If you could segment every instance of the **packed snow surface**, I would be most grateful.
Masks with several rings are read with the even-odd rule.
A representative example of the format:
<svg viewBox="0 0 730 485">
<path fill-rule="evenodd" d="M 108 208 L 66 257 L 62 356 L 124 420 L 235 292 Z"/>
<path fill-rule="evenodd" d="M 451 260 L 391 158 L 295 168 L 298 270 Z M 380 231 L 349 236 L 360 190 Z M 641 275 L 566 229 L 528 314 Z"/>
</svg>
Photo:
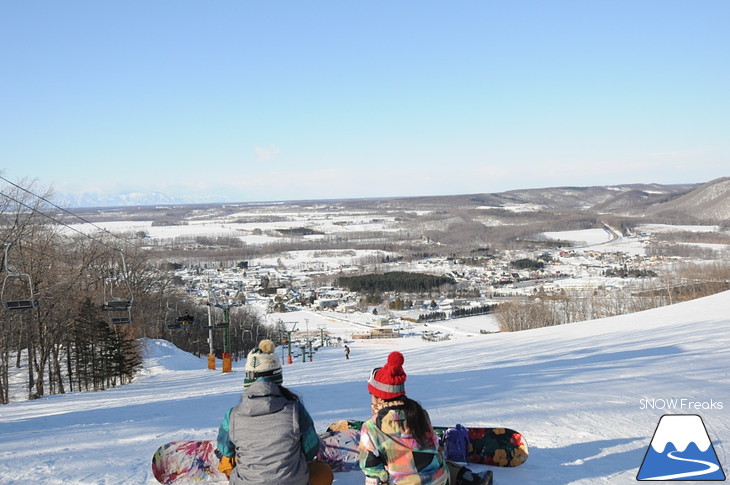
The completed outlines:
<svg viewBox="0 0 730 485">
<path fill-rule="evenodd" d="M 352 341 L 350 360 L 345 360 L 342 347 L 322 348 L 309 363 L 298 359 L 284 367 L 284 383 L 301 396 L 321 432 L 334 420 L 345 418 L 366 419 L 370 413 L 365 382 L 372 367 L 383 365 L 389 352 L 398 350 L 404 353 L 408 395 L 424 404 L 436 425 L 507 426 L 523 433 L 530 446 L 530 458 L 520 467 L 494 469 L 496 485 L 553 484 L 632 484 L 662 414 L 700 414 L 727 476 L 730 457 L 727 445 L 730 429 L 730 291 L 702 299 L 629 315 L 516 333 L 462 334 L 449 341 L 428 342 L 415 335 L 397 340 Z M 214 439 L 223 413 L 241 399 L 244 361 L 235 363 L 233 373 L 207 370 L 205 361 L 181 351 L 165 341 L 149 340 L 144 367 L 132 384 L 101 392 L 70 393 L 0 406 L 0 484 L 155 484 L 149 463 L 157 447 L 172 440 Z M 359 485 L 364 482 L 361 472 L 337 473 L 336 485 Z"/>
</svg>

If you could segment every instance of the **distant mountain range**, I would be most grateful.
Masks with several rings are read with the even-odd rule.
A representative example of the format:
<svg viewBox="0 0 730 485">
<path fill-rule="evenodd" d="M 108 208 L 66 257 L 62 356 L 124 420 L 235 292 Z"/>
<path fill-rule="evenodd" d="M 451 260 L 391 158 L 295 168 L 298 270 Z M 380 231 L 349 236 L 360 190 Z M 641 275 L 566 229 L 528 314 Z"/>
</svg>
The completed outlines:
<svg viewBox="0 0 730 485">
<path fill-rule="evenodd" d="M 188 194 L 180 195 L 171 195 L 159 192 L 130 192 L 109 194 L 96 192 L 86 192 L 79 194 L 73 194 L 65 193 L 57 194 L 54 198 L 57 204 L 67 207 L 120 207 L 147 206 L 176 204 L 193 204 L 223 202 L 232 202 L 229 200 L 221 200 L 220 196 L 215 195 L 200 197 L 202 196 L 192 196 Z"/>
<path fill-rule="evenodd" d="M 573 188 L 557 188 L 541 190 L 513 191 L 498 195 L 511 197 L 511 204 L 521 199 L 526 203 L 536 203 L 553 210 L 577 208 L 601 214 L 614 214 L 640 216 L 695 218 L 706 221 L 730 221 L 730 177 L 725 177 L 703 184 L 693 184 L 679 185 L 637 184 L 601 187 Z"/>
<path fill-rule="evenodd" d="M 650 217 L 658 219 L 716 223 L 730 221 L 730 177 L 724 177 L 706 183 L 669 185 L 653 184 L 632 184 L 605 186 L 577 187 L 562 187 L 513 190 L 499 193 L 460 195 L 456 196 L 409 199 L 411 203 L 424 205 L 445 204 L 449 205 L 474 206 L 518 210 L 520 206 L 547 212 L 562 212 L 579 211 L 584 213 L 621 215 L 636 217 Z"/>
<path fill-rule="evenodd" d="M 691 220 L 710 222 L 730 222 L 730 177 L 724 177 L 706 183 L 666 185 L 656 184 L 633 184 L 581 187 L 562 187 L 514 190 L 498 193 L 494 193 L 373 199 L 362 199 L 369 204 L 381 200 L 394 205 L 427 206 L 433 208 L 442 206 L 482 207 L 513 210 L 521 206 L 546 212 L 569 211 L 580 211 L 588 213 L 621 215 L 641 217 L 648 216 L 666 219 Z M 171 195 L 158 192 L 128 192 L 115 194 L 87 193 L 73 195 L 67 194 L 57 194 L 56 201 L 67 207 L 85 208 L 228 203 L 245 201 L 224 200 L 218 195 L 205 196 Z"/>
</svg>

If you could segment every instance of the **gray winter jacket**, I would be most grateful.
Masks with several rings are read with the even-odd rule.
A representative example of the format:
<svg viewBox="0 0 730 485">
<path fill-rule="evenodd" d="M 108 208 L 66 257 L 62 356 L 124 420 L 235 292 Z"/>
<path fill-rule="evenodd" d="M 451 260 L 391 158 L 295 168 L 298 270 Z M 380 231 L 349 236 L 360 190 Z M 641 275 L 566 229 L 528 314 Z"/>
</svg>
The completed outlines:
<svg viewBox="0 0 730 485">
<path fill-rule="evenodd" d="M 241 403 L 230 412 L 229 434 L 231 441 L 235 443 L 237 462 L 230 478 L 230 485 L 270 485 L 274 484 L 301 485 L 308 485 L 308 472 L 306 459 L 302 448 L 299 415 L 300 410 L 298 402 L 287 400 L 282 394 L 277 384 L 269 381 L 260 380 L 253 383 L 243 394 Z"/>
</svg>

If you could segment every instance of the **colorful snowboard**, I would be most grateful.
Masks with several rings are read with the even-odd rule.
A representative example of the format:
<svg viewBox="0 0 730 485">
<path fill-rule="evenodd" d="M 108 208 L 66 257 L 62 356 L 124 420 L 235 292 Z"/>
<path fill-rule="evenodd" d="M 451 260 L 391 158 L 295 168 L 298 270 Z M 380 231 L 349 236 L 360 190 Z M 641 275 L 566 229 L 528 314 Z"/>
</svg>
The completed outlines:
<svg viewBox="0 0 730 485">
<path fill-rule="evenodd" d="M 489 465 L 503 467 L 515 467 L 524 463 L 529 455 L 529 449 L 527 443 L 521 433 L 507 428 L 471 427 L 467 427 L 473 450 L 468 457 L 469 463 Z M 448 427 L 433 427 L 437 434 L 442 437 Z"/>
<path fill-rule="evenodd" d="M 152 473 L 160 484 L 189 484 L 205 482 L 214 483 L 228 483 L 228 478 L 218 470 L 219 458 L 215 455 L 216 441 L 174 441 L 166 444 L 157 449 L 152 458 Z"/>
<path fill-rule="evenodd" d="M 519 432 L 506 428 L 476 427 L 467 427 L 472 448 L 472 452 L 468 455 L 468 462 L 472 463 L 503 467 L 517 467 L 526 461 L 529 455 L 529 448 L 523 436 Z M 352 420 L 342 420 L 331 424 L 327 431 L 333 432 L 348 429 L 360 429 L 363 422 Z M 435 426 L 433 430 L 442 438 L 448 427 Z M 357 441 L 354 450 L 355 467 L 357 465 Z M 352 456 L 352 449 L 349 455 L 341 451 L 339 455 L 343 458 Z M 346 461 L 339 466 L 347 467 L 353 464 Z"/>
<path fill-rule="evenodd" d="M 215 455 L 216 441 L 177 441 L 168 443 L 158 448 L 152 459 L 152 472 L 157 481 L 163 484 L 173 484 L 178 485 L 200 483 L 228 483 L 227 477 L 218 470 L 219 458 Z M 349 429 L 341 431 L 323 433 L 320 437 L 320 451 L 318 459 L 329 464 L 335 473 L 359 469 L 358 460 L 359 429 Z"/>
<path fill-rule="evenodd" d="M 215 454 L 216 441 L 182 441 L 170 442 L 158 448 L 152 459 L 152 472 L 159 483 L 180 485 L 199 483 L 228 483 L 227 477 L 218 470 L 219 460 Z M 506 428 L 467 428 L 473 449 L 468 462 L 495 466 L 510 467 L 518 466 L 525 462 L 529 454 L 527 444 L 521 434 Z M 342 420 L 331 424 L 326 433 L 320 434 L 320 451 L 317 459 L 330 465 L 335 472 L 358 470 L 358 446 L 362 421 Z M 441 437 L 448 427 L 434 427 L 437 434 Z"/>
<path fill-rule="evenodd" d="M 335 430 L 330 427 L 327 432 L 320 435 L 320 448 L 318 456 L 319 460 L 329 464 L 334 472 L 342 472 L 356 470 L 360 470 L 358 459 L 358 451 L 360 436 L 360 430 L 353 428 L 344 428 L 340 430 Z"/>
</svg>

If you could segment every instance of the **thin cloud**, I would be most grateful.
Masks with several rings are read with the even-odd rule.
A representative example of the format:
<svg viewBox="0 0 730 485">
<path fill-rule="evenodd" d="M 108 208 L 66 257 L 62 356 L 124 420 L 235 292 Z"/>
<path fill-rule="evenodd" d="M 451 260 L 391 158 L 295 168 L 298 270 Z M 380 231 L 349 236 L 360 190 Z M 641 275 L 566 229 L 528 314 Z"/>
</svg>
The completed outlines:
<svg viewBox="0 0 730 485">
<path fill-rule="evenodd" d="M 268 146 L 270 147 L 264 147 L 256 146 L 255 149 L 256 156 L 258 161 L 268 161 L 278 156 L 282 152 L 279 148 L 273 145 Z"/>
</svg>

